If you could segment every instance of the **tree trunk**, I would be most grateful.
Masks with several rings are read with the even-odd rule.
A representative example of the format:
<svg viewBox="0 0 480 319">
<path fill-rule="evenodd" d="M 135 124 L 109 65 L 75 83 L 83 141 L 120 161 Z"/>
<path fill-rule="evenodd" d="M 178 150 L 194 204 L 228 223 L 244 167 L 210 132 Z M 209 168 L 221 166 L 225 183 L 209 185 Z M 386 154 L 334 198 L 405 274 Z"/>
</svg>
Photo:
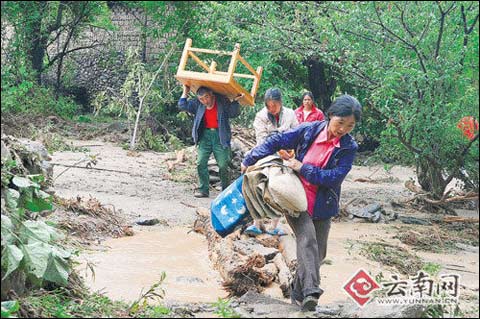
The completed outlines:
<svg viewBox="0 0 480 319">
<path fill-rule="evenodd" d="M 446 186 L 445 181 L 442 175 L 441 170 L 430 162 L 422 160 L 417 162 L 417 168 L 416 172 L 419 183 L 424 191 L 431 192 L 436 200 L 441 199 L 445 191 Z"/>
<path fill-rule="evenodd" d="M 37 83 L 41 85 L 41 78 L 43 70 L 43 62 L 45 54 L 46 46 L 46 40 L 42 33 L 41 29 L 42 25 L 42 19 L 35 19 L 33 22 L 31 34 L 28 35 L 29 39 L 30 50 L 28 51 L 33 70 L 36 71 L 36 75 Z M 37 14 L 41 14 L 44 10 L 45 4 L 39 4 L 43 7 L 39 8 Z"/>
<path fill-rule="evenodd" d="M 308 69 L 308 77 L 309 87 L 315 98 L 318 103 L 316 104 L 322 111 L 326 111 L 332 102 L 331 98 L 335 92 L 336 86 L 336 81 L 331 74 L 332 73 L 329 66 L 326 65 L 321 61 L 317 58 L 309 58 L 305 63 Z"/>
</svg>

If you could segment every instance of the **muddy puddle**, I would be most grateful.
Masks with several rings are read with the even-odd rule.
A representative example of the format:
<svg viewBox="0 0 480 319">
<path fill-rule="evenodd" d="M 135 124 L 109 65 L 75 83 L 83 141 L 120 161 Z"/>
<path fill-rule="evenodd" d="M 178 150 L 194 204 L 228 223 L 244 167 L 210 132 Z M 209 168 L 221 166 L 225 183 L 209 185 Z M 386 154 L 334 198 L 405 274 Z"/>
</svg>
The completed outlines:
<svg viewBox="0 0 480 319">
<path fill-rule="evenodd" d="M 204 236 L 189 231 L 188 227 L 177 227 L 169 229 L 154 228 L 136 232 L 134 236 L 108 240 L 103 242 L 100 250 L 92 252 L 86 252 L 81 255 L 80 273 L 86 280 L 87 285 L 94 291 L 101 291 L 114 300 L 132 301 L 138 299 L 142 291 L 146 291 L 159 280 L 163 270 L 166 274 L 166 279 L 161 286 L 165 291 L 165 302 L 173 301 L 184 302 L 215 302 L 220 298 L 226 298 L 226 292 L 221 289 L 221 279 L 217 272 L 212 269 L 208 256 L 207 242 Z M 93 277 L 91 271 L 85 271 L 86 260 L 94 264 L 95 276 Z"/>
</svg>

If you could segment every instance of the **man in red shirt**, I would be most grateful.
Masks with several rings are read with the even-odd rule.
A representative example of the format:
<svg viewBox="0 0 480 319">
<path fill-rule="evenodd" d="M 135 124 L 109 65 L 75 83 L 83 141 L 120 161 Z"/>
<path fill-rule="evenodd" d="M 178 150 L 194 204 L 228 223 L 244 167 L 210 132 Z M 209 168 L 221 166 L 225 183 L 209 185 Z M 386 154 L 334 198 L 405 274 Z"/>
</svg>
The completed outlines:
<svg viewBox="0 0 480 319">
<path fill-rule="evenodd" d="M 198 145 L 197 170 L 199 178 L 199 186 L 194 195 L 196 197 L 209 197 L 209 184 L 208 161 L 212 151 L 219 167 L 219 176 L 224 190 L 230 183 L 228 167 L 231 157 L 231 150 L 230 146 L 231 136 L 231 129 L 229 119 L 237 116 L 241 113 L 238 101 L 243 95 L 238 96 L 232 102 L 224 96 L 215 93 L 210 89 L 206 87 L 200 87 L 197 91 L 197 98 L 193 99 L 187 100 L 187 96 L 190 91 L 189 87 L 184 85 L 183 93 L 178 103 L 179 109 L 195 115 L 192 136 L 196 145 Z"/>
</svg>

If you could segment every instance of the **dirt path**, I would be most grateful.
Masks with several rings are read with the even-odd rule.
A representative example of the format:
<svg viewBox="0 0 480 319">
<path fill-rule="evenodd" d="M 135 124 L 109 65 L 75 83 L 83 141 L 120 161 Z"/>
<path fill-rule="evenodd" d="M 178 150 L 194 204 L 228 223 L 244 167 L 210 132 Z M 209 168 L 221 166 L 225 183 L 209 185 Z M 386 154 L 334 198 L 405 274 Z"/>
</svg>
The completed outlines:
<svg viewBox="0 0 480 319">
<path fill-rule="evenodd" d="M 155 218 L 163 221 L 162 225 L 152 226 L 134 226 L 135 236 L 118 239 L 111 239 L 103 243 L 104 251 L 83 256 L 96 264 L 96 282 L 87 277 L 88 284 L 95 289 L 103 289 L 110 296 L 116 299 L 134 300 L 155 282 L 162 270 L 168 274 L 165 285 L 167 301 L 195 302 L 213 302 L 226 294 L 221 290 L 220 277 L 210 267 L 206 242 L 201 236 L 187 232 L 195 219 L 195 206 L 208 207 L 211 199 L 197 199 L 192 196 L 196 181 L 189 183 L 178 183 L 165 179 L 167 172 L 164 154 L 143 152 L 137 157 L 127 155 L 127 151 L 107 143 L 94 141 L 74 141 L 76 146 L 89 145 L 90 154 L 98 154 L 98 163 L 95 167 L 123 172 L 91 170 L 71 168 L 56 179 L 54 187 L 58 195 L 67 198 L 78 196 L 93 196 L 103 204 L 112 204 L 117 210 L 122 209 L 124 215 L 131 224 L 140 219 Z M 407 247 L 397 239 L 392 239 L 398 232 L 394 224 L 374 224 L 343 222 L 333 224 L 330 233 L 328 252 L 329 263 L 321 268 L 322 286 L 326 291 L 321 300 L 322 304 L 343 303 L 349 299 L 342 287 L 361 267 L 375 276 L 381 273 L 387 277 L 396 270 L 371 260 L 359 254 L 358 242 L 376 241 Z M 386 210 L 392 210 L 390 201 L 411 198 L 411 193 L 403 186 L 405 181 L 415 177 L 411 168 L 394 167 L 388 172 L 380 166 L 372 167 L 355 166 L 344 183 L 342 204 L 356 197 L 370 203 L 377 202 L 384 205 Z M 423 261 L 438 264 L 443 272 L 451 272 L 451 264 L 459 265 L 462 278 L 461 287 L 467 307 L 474 316 L 478 316 L 479 259 L 478 246 L 476 251 L 460 251 L 445 253 L 435 253 L 417 252 Z M 52 162 L 71 166 L 86 156 L 82 152 L 57 152 L 52 157 Z M 264 293 L 285 302 L 276 286 Z M 355 179 L 369 177 L 377 183 L 358 183 Z M 54 166 L 54 178 L 66 168 L 61 166 Z M 211 192 L 212 199 L 217 192 Z"/>
</svg>

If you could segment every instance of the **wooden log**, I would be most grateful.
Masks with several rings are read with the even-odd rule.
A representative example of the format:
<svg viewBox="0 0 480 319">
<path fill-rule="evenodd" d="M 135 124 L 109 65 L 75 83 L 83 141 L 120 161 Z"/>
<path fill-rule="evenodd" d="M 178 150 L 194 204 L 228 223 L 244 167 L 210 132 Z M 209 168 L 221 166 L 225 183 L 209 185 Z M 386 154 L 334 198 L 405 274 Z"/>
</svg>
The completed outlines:
<svg viewBox="0 0 480 319">
<path fill-rule="evenodd" d="M 280 285 L 280 289 L 282 290 L 282 293 L 287 299 L 290 295 L 290 284 L 293 278 L 293 274 L 288 267 L 282 254 L 277 254 L 273 260 L 272 260 L 275 266 L 277 267 L 278 271 L 277 278 L 278 276 L 278 281 Z"/>
<path fill-rule="evenodd" d="M 176 151 L 176 160 L 174 161 L 168 161 L 167 163 L 168 171 L 170 172 L 174 169 L 176 165 L 184 165 L 184 163 L 183 163 L 186 159 L 185 153 L 185 149 L 181 149 L 183 150 Z"/>
<path fill-rule="evenodd" d="M 296 270 L 297 264 L 296 244 L 296 240 L 291 235 L 288 235 L 284 236 L 280 236 L 280 240 L 279 249 L 285 259 L 287 265 L 292 273 Z"/>
<path fill-rule="evenodd" d="M 230 296 L 241 296 L 250 290 L 261 292 L 265 286 L 269 285 L 274 279 L 271 274 L 271 266 L 264 269 L 266 262 L 265 256 L 252 250 L 252 254 L 244 255 L 235 250 L 235 243 L 240 237 L 239 231 L 233 233 L 222 239 L 212 228 L 209 214 L 201 214 L 197 212 L 197 218 L 194 223 L 193 230 L 206 236 L 208 244 L 209 256 L 214 268 L 219 272 L 223 280 L 223 286 Z"/>
<path fill-rule="evenodd" d="M 443 222 L 448 222 L 446 223 L 453 222 L 472 223 L 479 223 L 479 218 L 472 218 L 457 216 L 446 216 L 443 218 Z"/>
<path fill-rule="evenodd" d="M 278 249 L 266 247 L 260 244 L 253 238 L 250 238 L 246 241 L 236 241 L 232 244 L 235 251 L 245 256 L 249 256 L 253 254 L 260 254 L 268 261 L 274 258 L 277 253 L 279 252 Z"/>
</svg>

